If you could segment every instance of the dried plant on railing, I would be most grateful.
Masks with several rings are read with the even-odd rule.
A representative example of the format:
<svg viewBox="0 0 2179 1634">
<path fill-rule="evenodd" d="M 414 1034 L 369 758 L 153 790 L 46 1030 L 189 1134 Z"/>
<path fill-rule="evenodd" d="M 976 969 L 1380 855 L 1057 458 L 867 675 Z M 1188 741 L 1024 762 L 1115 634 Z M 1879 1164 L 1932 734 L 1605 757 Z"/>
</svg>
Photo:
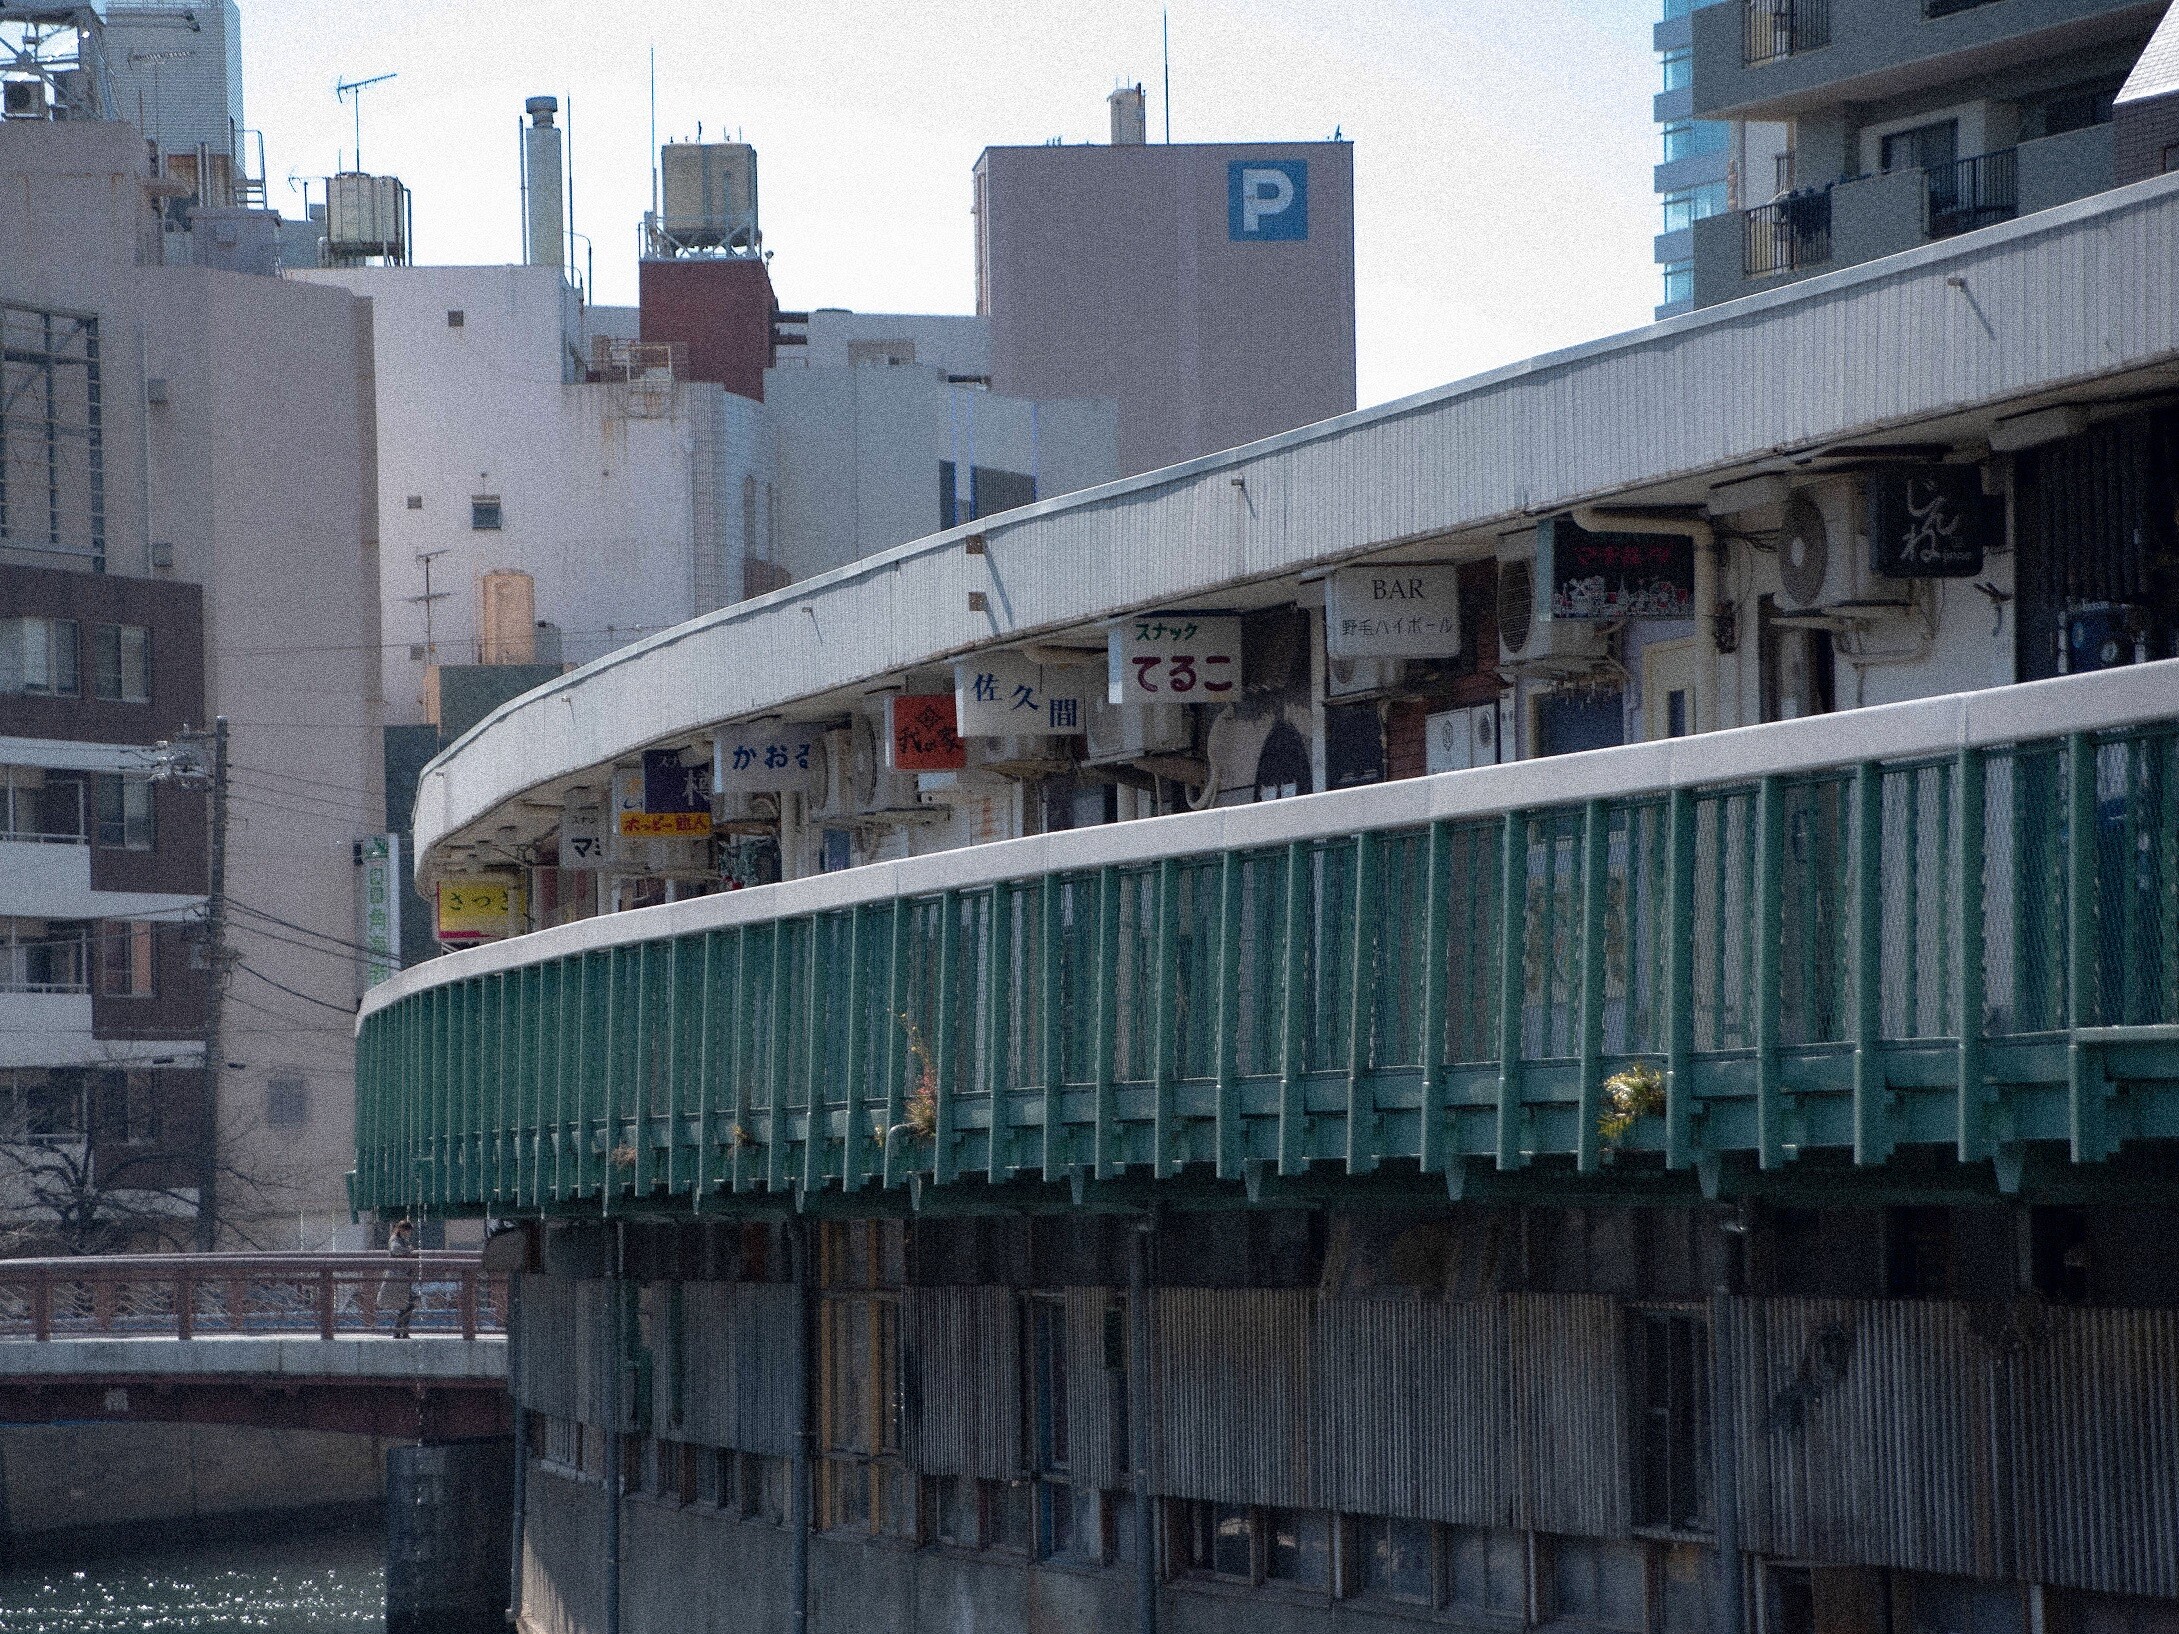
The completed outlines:
<svg viewBox="0 0 2179 1634">
<path fill-rule="evenodd" d="M 938 1074 L 935 1059 L 912 1016 L 904 1010 L 899 1017 L 907 1033 L 907 1048 L 917 1067 L 916 1078 L 905 1099 L 902 1127 L 918 1140 L 934 1140 L 937 1132 L 937 1094 Z"/>
<path fill-rule="evenodd" d="M 1636 1063 L 1606 1078 L 1603 1084 L 1604 1111 L 1599 1119 L 1599 1133 L 1607 1145 L 1615 1145 L 1630 1133 L 1641 1117 L 1662 1115 L 1666 1108 L 1664 1077 L 1656 1067 L 1647 1063 Z"/>
</svg>

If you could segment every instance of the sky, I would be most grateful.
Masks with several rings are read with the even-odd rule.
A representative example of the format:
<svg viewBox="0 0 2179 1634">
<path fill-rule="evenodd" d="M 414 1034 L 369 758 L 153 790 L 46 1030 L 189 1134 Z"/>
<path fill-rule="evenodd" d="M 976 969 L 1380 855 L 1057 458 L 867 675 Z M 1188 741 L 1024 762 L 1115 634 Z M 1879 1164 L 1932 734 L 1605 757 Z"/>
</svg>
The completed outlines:
<svg viewBox="0 0 2179 1634">
<path fill-rule="evenodd" d="M 247 123 L 266 136 L 270 203 L 299 215 L 303 185 L 354 161 L 354 109 L 334 95 L 337 81 L 398 75 L 361 93 L 363 168 L 398 176 L 412 189 L 418 262 L 504 262 L 519 256 L 517 128 L 526 96 L 557 94 L 570 138 L 575 228 L 590 237 L 598 302 L 634 303 L 638 222 L 650 199 L 651 48 L 656 47 L 658 138 L 737 137 L 758 147 L 761 221 L 782 306 L 917 312 L 973 310 L 970 169 L 984 146 L 1107 139 L 1106 94 L 1121 82 L 1146 84 L 1152 139 L 1164 134 L 1157 0 L 1021 5 L 978 0 L 662 1 L 609 8 L 550 0 L 241 1 Z M 1355 143 L 1358 390 L 1365 406 L 1647 321 L 1659 290 L 1654 263 L 1652 2 L 1616 0 L 1174 0 L 1171 9 L 1171 134 L 1176 141 L 1303 140 L 1341 134 Z"/>
</svg>

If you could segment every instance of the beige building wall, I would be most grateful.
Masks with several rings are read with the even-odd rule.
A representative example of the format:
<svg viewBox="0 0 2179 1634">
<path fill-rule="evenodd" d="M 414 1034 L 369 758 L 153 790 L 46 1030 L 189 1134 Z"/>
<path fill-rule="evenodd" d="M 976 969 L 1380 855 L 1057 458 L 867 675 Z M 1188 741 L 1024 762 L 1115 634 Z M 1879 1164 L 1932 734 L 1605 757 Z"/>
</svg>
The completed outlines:
<svg viewBox="0 0 2179 1634">
<path fill-rule="evenodd" d="M 205 269 L 143 265 L 149 220 L 139 138 L 127 124 L 0 123 L 0 300 L 97 314 L 102 358 L 107 572 L 188 580 L 204 585 L 208 710 L 228 717 L 233 778 L 226 864 L 233 913 L 218 1108 L 229 1177 L 218 1206 L 235 1245 L 318 1246 L 347 1223 L 344 1175 L 352 1160 L 353 1008 L 360 989 L 355 842 L 384 828 L 370 306 L 342 290 Z M 272 1128 L 267 1116 L 273 1084 L 303 1086 L 304 1121 Z"/>
</svg>

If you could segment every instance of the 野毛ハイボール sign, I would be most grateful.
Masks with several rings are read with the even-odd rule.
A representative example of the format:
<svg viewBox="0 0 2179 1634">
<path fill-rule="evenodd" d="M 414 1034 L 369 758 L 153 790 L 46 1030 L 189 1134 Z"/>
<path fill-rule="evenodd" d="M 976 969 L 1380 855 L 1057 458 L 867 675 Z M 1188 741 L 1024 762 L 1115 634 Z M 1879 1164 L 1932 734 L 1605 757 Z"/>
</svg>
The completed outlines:
<svg viewBox="0 0 2179 1634">
<path fill-rule="evenodd" d="M 1459 568 L 1451 564 L 1396 564 L 1391 566 L 1343 569 L 1330 575 L 1326 591 L 1325 634 L 1327 655 L 1337 658 L 1413 657 L 1438 658 L 1458 657 L 1461 649 Z"/>
<path fill-rule="evenodd" d="M 954 694 L 890 695 L 886 701 L 886 754 L 888 770 L 907 772 L 940 772 L 964 770 L 966 763 L 965 745 L 957 729 Z"/>
<path fill-rule="evenodd" d="M 961 737 L 1010 736 L 1069 736 L 1086 731 L 1088 700 L 1095 695 L 1098 679 L 1095 668 L 1041 665 L 1018 653 L 1002 652 L 978 656 L 955 664 L 956 730 Z"/>
<path fill-rule="evenodd" d="M 1590 532 L 1564 516 L 1543 520 L 1537 532 L 1537 575 L 1548 590 L 1548 616 L 1555 619 L 1676 619 L 1694 616 L 1694 538 L 1690 535 L 1638 532 Z"/>
<path fill-rule="evenodd" d="M 1230 614 L 1158 611 L 1133 616 L 1111 627 L 1108 635 L 1107 702 L 1120 707 L 1158 702 L 1225 703 L 1240 695 L 1242 681 L 1241 618 Z"/>
<path fill-rule="evenodd" d="M 721 727 L 713 739 L 711 779 L 713 788 L 721 794 L 766 793 L 803 788 L 811 784 L 821 770 L 821 728 L 815 724 L 773 722 L 760 727 Z"/>
<path fill-rule="evenodd" d="M 1981 572 L 1993 523 L 2002 526 L 1996 506 L 1983 494 L 1980 472 L 1975 466 L 1931 466 L 1871 471 L 1863 480 L 1870 570 L 1874 576 L 1897 578 L 1971 577 Z"/>
</svg>

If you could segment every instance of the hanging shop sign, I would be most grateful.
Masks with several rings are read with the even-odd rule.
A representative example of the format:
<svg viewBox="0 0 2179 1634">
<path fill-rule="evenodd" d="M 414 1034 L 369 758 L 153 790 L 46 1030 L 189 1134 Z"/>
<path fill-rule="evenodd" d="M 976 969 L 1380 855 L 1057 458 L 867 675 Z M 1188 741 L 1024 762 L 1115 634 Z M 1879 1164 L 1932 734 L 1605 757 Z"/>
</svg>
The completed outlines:
<svg viewBox="0 0 2179 1634">
<path fill-rule="evenodd" d="M 1168 611 L 1139 614 L 1111 627 L 1108 636 L 1108 704 L 1139 705 L 1156 702 L 1223 703 L 1240 695 L 1242 680 L 1242 621 L 1237 615 Z"/>
<path fill-rule="evenodd" d="M 604 867 L 607 856 L 607 833 L 604 809 L 595 799 L 567 803 L 563 808 L 560 821 L 558 866 L 563 870 L 596 871 Z"/>
<path fill-rule="evenodd" d="M 2003 526 L 1997 509 L 1983 493 L 1979 471 L 1974 466 L 1933 466 L 1870 471 L 1863 482 L 1872 575 L 1896 578 L 1972 577 L 1982 572 L 1985 549 L 1995 525 Z"/>
<path fill-rule="evenodd" d="M 1038 665 L 1017 653 L 995 653 L 955 664 L 955 697 L 956 729 L 962 737 L 1005 736 L 1067 736 L 1085 732 L 1089 699 L 1094 698 L 1099 678 L 1093 668 Z"/>
<path fill-rule="evenodd" d="M 521 932 L 526 903 L 521 886 L 505 876 L 473 876 L 439 880 L 436 889 L 436 937 L 441 943 L 466 944 L 499 939 Z"/>
<path fill-rule="evenodd" d="M 1454 658 L 1461 652 L 1459 568 L 1451 564 L 1399 564 L 1394 566 L 1344 569 L 1333 573 L 1327 581 L 1325 628 L 1327 655 L 1337 658 L 1409 657 Z"/>
<path fill-rule="evenodd" d="M 964 770 L 966 762 L 965 746 L 958 730 L 954 694 L 907 695 L 894 693 L 886 699 L 886 769 L 901 772 L 942 772 Z"/>
<path fill-rule="evenodd" d="M 822 771 L 821 742 L 825 732 L 819 724 L 772 722 L 756 727 L 721 727 L 713 739 L 712 787 L 721 794 L 773 793 L 807 787 Z"/>
<path fill-rule="evenodd" d="M 1549 586 L 1550 617 L 1557 619 L 1675 619 L 1694 616 L 1694 539 L 1689 535 L 1587 531 L 1565 517 L 1546 519 L 1538 528 L 1538 574 Z"/>
<path fill-rule="evenodd" d="M 645 751 L 641 768 L 615 772 L 616 832 L 625 838 L 704 838 L 713 830 L 708 773 L 703 768 L 683 765 L 678 750 Z"/>
<path fill-rule="evenodd" d="M 361 842 L 363 877 L 363 942 L 366 950 L 364 978 L 366 987 L 375 985 L 399 971 L 401 934 L 400 837 L 394 834 L 375 835 Z"/>
</svg>

